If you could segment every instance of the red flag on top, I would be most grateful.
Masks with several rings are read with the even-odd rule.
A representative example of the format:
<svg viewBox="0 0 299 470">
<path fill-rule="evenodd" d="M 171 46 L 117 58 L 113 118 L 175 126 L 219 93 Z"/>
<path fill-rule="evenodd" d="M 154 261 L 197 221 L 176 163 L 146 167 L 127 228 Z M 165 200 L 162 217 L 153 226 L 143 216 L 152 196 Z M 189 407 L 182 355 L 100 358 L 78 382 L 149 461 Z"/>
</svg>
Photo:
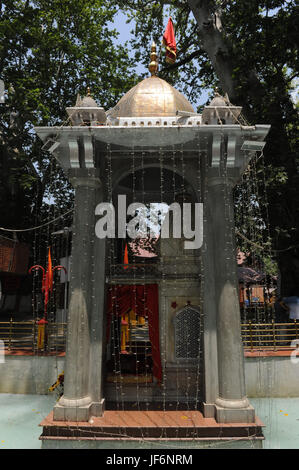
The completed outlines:
<svg viewBox="0 0 299 470">
<path fill-rule="evenodd" d="M 123 262 L 124 266 L 124 269 L 127 269 L 128 267 L 129 262 L 128 257 L 128 251 L 127 242 L 125 246 L 124 258 Z"/>
<path fill-rule="evenodd" d="M 163 36 L 163 43 L 166 48 L 166 62 L 170 63 L 171 64 L 175 63 L 176 57 L 176 42 L 174 32 L 173 23 L 171 18 L 169 18 L 167 26 L 165 32 Z"/>
</svg>

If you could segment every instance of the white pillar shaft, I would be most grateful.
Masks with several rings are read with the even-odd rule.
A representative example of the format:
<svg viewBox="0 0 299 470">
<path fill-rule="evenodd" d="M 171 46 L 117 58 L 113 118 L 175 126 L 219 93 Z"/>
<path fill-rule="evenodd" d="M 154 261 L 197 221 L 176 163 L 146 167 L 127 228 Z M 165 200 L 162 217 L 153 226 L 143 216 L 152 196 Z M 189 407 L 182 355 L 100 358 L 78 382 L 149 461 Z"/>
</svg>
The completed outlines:
<svg viewBox="0 0 299 470">
<path fill-rule="evenodd" d="M 99 197 L 101 198 L 100 181 L 97 175 L 97 170 L 84 170 L 78 169 L 70 174 L 70 180 L 75 188 L 75 196 L 73 226 L 70 285 L 65 370 L 64 395 L 54 409 L 54 419 L 79 420 L 87 420 L 89 416 L 89 408 L 95 399 L 95 387 L 99 387 L 97 396 L 101 395 L 101 375 L 98 378 L 97 363 L 93 364 L 95 375 L 91 378 L 92 370 L 93 354 L 96 344 L 98 352 L 102 348 L 103 316 L 103 294 L 101 298 L 102 302 L 99 323 L 95 321 L 95 313 L 98 303 L 95 298 L 95 282 L 100 276 L 95 266 L 100 260 L 95 261 L 95 207 L 100 202 Z M 105 260 L 101 259 L 101 271 L 105 272 Z M 99 289 L 104 292 L 104 285 Z M 94 330 L 97 323 L 98 331 Z M 103 274 L 101 278 L 104 283 Z M 65 408 L 64 412 L 61 408 Z"/>
<path fill-rule="evenodd" d="M 226 405 L 233 408 L 246 406 L 248 402 L 246 398 L 244 370 L 244 359 L 241 335 L 240 314 L 238 293 L 237 270 L 234 230 L 234 216 L 232 192 L 232 188 L 229 181 L 224 177 L 210 178 L 208 190 L 210 203 L 214 210 L 210 213 L 211 217 L 210 222 L 213 232 L 215 287 L 215 294 L 217 321 L 218 368 L 219 376 L 219 397 L 217 401 L 222 406 Z"/>
</svg>

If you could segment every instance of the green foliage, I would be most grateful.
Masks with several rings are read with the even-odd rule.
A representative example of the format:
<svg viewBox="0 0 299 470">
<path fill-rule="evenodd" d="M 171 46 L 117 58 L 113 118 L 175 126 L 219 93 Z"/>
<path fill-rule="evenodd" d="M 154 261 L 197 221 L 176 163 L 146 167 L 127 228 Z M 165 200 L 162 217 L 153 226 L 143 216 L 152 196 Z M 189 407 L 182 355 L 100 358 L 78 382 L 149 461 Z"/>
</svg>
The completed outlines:
<svg viewBox="0 0 299 470">
<path fill-rule="evenodd" d="M 267 275 L 273 276 L 277 276 L 278 268 L 277 262 L 272 258 L 268 256 L 263 258 L 264 268 L 265 268 L 264 271 Z"/>
<path fill-rule="evenodd" d="M 42 144 L 33 132 L 33 126 L 61 125 L 66 119 L 66 107 L 74 104 L 78 92 L 84 95 L 88 86 L 99 103 L 107 109 L 115 105 L 123 93 L 135 84 L 136 77 L 126 44 L 117 40 L 119 35 L 111 25 L 117 12 L 116 2 L 105 0 L 66 0 L 62 2 L 57 0 L 7 0 L 0 3 L 0 59 L 0 76 L 7 88 L 7 98 L 5 104 L 0 104 L 0 131 L 2 135 L 0 151 L 1 156 L 0 167 L 0 196 L 1 226 L 18 228 L 32 226 L 33 214 L 43 214 L 50 202 L 60 205 L 61 210 L 69 208 L 72 191 L 58 166 L 41 148 Z"/>
</svg>

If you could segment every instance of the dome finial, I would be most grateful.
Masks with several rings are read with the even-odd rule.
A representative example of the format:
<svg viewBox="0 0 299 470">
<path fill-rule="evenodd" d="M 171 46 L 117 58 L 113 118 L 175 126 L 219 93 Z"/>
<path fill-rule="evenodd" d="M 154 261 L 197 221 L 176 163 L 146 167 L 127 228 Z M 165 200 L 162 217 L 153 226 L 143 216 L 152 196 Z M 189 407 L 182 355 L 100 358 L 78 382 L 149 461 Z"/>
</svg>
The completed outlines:
<svg viewBox="0 0 299 470">
<path fill-rule="evenodd" d="M 153 42 L 151 48 L 151 52 L 150 57 L 151 61 L 148 68 L 152 76 L 154 76 L 157 74 L 158 68 L 157 56 L 156 49 L 156 45 L 154 41 Z"/>
<path fill-rule="evenodd" d="M 91 96 L 91 92 L 90 87 L 87 87 L 87 96 L 91 97 L 89 96 Z"/>
<path fill-rule="evenodd" d="M 217 97 L 221 96 L 219 92 L 219 89 L 217 85 L 214 89 L 215 90 L 214 95 L 215 93 L 215 97 Z"/>
</svg>

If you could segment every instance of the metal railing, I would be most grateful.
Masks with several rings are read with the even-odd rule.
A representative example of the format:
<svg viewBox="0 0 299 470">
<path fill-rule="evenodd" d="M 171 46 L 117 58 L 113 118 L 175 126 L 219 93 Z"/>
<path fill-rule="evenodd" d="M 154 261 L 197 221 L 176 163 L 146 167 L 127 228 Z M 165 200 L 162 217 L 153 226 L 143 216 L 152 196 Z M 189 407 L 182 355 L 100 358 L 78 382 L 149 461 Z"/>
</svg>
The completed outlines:
<svg viewBox="0 0 299 470">
<path fill-rule="evenodd" d="M 10 352 L 19 350 L 34 353 L 43 352 L 56 353 L 65 351 L 66 335 L 66 323 L 49 322 L 46 326 L 44 344 L 42 348 L 38 348 L 38 326 L 37 322 L 33 320 L 29 321 L 14 321 L 12 318 L 10 321 L 0 322 L 0 338 L 4 343 L 6 350 Z"/>
<path fill-rule="evenodd" d="M 295 319 L 291 322 L 285 323 L 276 323 L 272 321 L 268 323 L 255 323 L 251 321 L 241 324 L 241 331 L 243 343 L 245 350 L 272 350 L 296 348 L 299 343 L 299 324 Z"/>
<path fill-rule="evenodd" d="M 46 337 L 44 347 L 40 349 L 38 347 L 38 326 L 36 321 L 16 321 L 12 320 L 0 323 L 0 340 L 4 341 L 6 351 L 15 351 L 20 350 L 38 354 L 39 352 L 58 353 L 65 351 L 67 323 L 63 323 L 49 322 L 46 326 Z M 293 349 L 299 346 L 299 323 L 295 320 L 287 323 L 275 323 L 274 321 L 267 323 L 257 323 L 250 321 L 241 324 L 241 332 L 243 344 L 245 350 L 274 350 Z"/>
</svg>

